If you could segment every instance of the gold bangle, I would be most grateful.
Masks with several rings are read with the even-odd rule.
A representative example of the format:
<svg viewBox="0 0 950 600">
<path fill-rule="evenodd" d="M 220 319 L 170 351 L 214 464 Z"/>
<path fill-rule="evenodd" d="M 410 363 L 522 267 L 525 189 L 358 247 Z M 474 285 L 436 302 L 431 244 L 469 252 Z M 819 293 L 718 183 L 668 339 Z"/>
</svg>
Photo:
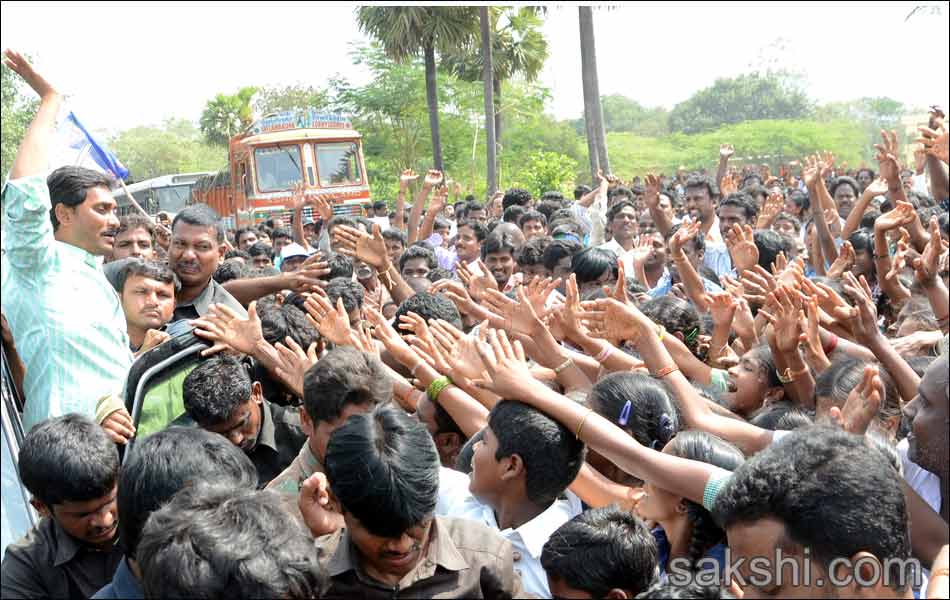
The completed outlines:
<svg viewBox="0 0 950 600">
<path fill-rule="evenodd" d="M 676 371 L 680 370 L 677 365 L 672 365 L 659 369 L 654 376 L 655 378 L 660 379 Z"/>
<path fill-rule="evenodd" d="M 563 363 L 553 369 L 556 375 L 558 375 L 564 370 L 570 366 L 573 362 L 572 358 L 568 357 Z"/>
<path fill-rule="evenodd" d="M 575 433 L 575 437 L 580 440 L 581 431 L 588 417 L 593 411 L 593 409 L 588 409 L 588 410 L 583 417 L 580 422 Z"/>
</svg>

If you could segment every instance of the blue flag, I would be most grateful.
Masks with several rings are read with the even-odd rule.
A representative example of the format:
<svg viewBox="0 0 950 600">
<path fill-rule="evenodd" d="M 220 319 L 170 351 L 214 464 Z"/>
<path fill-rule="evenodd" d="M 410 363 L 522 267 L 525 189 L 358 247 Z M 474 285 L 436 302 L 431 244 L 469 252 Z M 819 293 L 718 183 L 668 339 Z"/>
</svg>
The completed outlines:
<svg viewBox="0 0 950 600">
<path fill-rule="evenodd" d="M 57 142 L 52 154 L 50 167 L 54 169 L 63 166 L 80 166 L 93 169 L 119 179 L 126 179 L 130 172 L 105 145 L 94 137 L 78 119 L 73 112 L 70 112 L 57 129 Z"/>
</svg>

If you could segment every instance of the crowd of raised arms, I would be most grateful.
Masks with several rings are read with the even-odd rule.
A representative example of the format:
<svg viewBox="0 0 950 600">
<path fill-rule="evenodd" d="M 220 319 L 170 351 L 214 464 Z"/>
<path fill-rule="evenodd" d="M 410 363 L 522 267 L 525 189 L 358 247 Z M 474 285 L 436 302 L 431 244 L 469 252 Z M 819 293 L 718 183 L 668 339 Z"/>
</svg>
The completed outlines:
<svg viewBox="0 0 950 600">
<path fill-rule="evenodd" d="M 193 203 L 167 221 L 117 216 L 109 177 L 81 167 L 47 168 L 61 95 L 18 54 L 7 50 L 5 61 L 41 98 L 2 192 L 4 349 L 23 405 L 19 476 L 42 520 L 2 558 L 2 598 L 467 597 L 510 598 L 947 597 L 950 494 L 948 395 L 948 141 L 940 109 L 920 131 L 913 168 L 901 164 L 897 135 L 883 131 L 873 167 L 848 168 L 824 152 L 784 165 L 776 176 L 766 166 L 731 167 L 732 146 L 720 146 L 717 169 L 620 180 L 608 174 L 568 196 L 509 188 L 486 201 L 465 197 L 439 171 L 401 173 L 399 197 L 367 207 L 367 217 L 334 216 L 331 204 L 298 188 L 288 202 L 294 218 L 228 231 L 210 207 Z M 153 408 L 133 421 L 121 393 L 131 366 L 168 342 L 173 321 L 206 344 L 195 366 L 165 382 Z"/>
</svg>

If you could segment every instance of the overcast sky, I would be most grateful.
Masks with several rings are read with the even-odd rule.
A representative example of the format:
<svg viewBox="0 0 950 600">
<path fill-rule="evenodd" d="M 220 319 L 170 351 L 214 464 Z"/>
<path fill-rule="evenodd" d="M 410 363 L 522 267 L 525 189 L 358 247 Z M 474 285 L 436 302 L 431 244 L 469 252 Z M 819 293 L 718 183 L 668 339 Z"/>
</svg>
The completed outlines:
<svg viewBox="0 0 950 600">
<path fill-rule="evenodd" d="M 91 129 L 115 131 L 141 124 L 156 124 L 171 116 L 197 120 L 206 100 L 219 92 L 232 93 L 243 85 L 323 84 L 338 72 L 361 84 L 369 75 L 349 63 L 349 44 L 365 39 L 356 27 L 353 4 L 316 2 L 278 3 L 1 2 L 0 45 L 31 54 L 48 78 L 71 97 L 71 105 Z M 805 73 L 809 95 L 821 101 L 888 95 L 914 107 L 948 103 L 948 2 L 829 3 L 678 3 L 631 4 L 595 10 L 594 19 L 601 94 L 623 94 L 648 106 L 661 105 L 670 108 L 720 77 L 734 76 L 761 62 L 762 53 L 779 58 L 784 66 Z M 559 118 L 577 118 L 583 110 L 576 4 L 550 4 L 544 28 L 552 51 L 540 80 L 554 95 L 548 110 Z M 904 22 L 915 5 L 940 6 L 942 15 L 931 15 L 929 8 Z"/>
</svg>

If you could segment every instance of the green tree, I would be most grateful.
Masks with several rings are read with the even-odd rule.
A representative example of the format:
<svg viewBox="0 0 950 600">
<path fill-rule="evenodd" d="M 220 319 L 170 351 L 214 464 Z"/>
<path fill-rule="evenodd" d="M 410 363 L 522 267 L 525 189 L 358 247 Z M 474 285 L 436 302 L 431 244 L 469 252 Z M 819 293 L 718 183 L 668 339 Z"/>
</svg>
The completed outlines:
<svg viewBox="0 0 950 600">
<path fill-rule="evenodd" d="M 846 120 L 851 122 L 863 131 L 865 136 L 865 147 L 860 158 L 866 161 L 872 160 L 875 153 L 872 144 L 880 142 L 880 129 L 900 129 L 900 119 L 909 110 L 901 102 L 887 97 L 864 97 L 850 101 L 829 103 L 818 107 L 815 112 L 816 119 L 824 122 Z M 899 131 L 899 135 L 903 135 L 903 131 Z M 901 140 L 907 143 L 911 140 Z"/>
<path fill-rule="evenodd" d="M 213 99 L 208 101 L 200 119 L 200 129 L 209 143 L 227 146 L 231 137 L 237 134 L 252 123 L 253 117 L 252 100 L 257 91 L 256 87 L 243 87 L 234 95 L 218 94 Z"/>
<path fill-rule="evenodd" d="M 578 167 L 578 163 L 570 157 L 554 152 L 538 152 L 531 155 L 527 163 L 518 173 L 515 185 L 532 193 L 533 197 L 538 198 L 545 192 L 550 191 L 570 192 Z"/>
<path fill-rule="evenodd" d="M 659 136 L 668 133 L 668 113 L 663 107 L 647 108 L 636 101 L 619 94 L 614 94 L 601 97 L 603 110 L 605 130 L 609 132 L 624 131 L 631 132 L 646 136 Z M 583 131 L 583 118 L 579 122 L 579 132 Z"/>
<path fill-rule="evenodd" d="M 182 119 L 172 119 L 165 122 L 162 127 L 137 127 L 121 132 L 110 141 L 111 147 L 127 167 L 133 180 L 138 181 L 168 174 L 219 170 L 227 164 L 227 150 L 218 145 L 212 145 L 205 142 L 200 131 L 189 121 Z"/>
<path fill-rule="evenodd" d="M 12 166 L 19 145 L 26 131 L 36 112 L 39 100 L 28 98 L 20 92 L 21 79 L 11 70 L 4 65 L 0 70 L 0 104 L 2 104 L 2 113 L 0 137 L 0 149 L 3 153 L 0 157 L 0 174 L 5 177 Z"/>
<path fill-rule="evenodd" d="M 405 61 L 422 54 L 424 58 L 427 103 L 433 155 L 433 163 L 436 169 L 444 170 L 442 150 L 439 127 L 439 104 L 437 83 L 436 50 L 468 45 L 478 30 L 477 8 L 448 6 L 444 7 L 360 7 L 356 9 L 357 20 L 361 30 L 379 42 L 387 55 L 397 61 Z"/>
<path fill-rule="evenodd" d="M 719 78 L 713 85 L 698 92 L 687 100 L 675 106 L 669 117 L 669 126 L 671 131 L 690 134 L 711 130 L 723 125 L 763 119 L 799 119 L 809 117 L 813 111 L 812 103 L 804 92 L 794 82 L 794 78 L 784 76 L 782 72 L 755 72 L 732 78 Z"/>
<path fill-rule="evenodd" d="M 282 87 L 269 87 L 261 88 L 254 100 L 253 105 L 254 111 L 261 115 L 292 110 L 302 110 L 310 108 L 323 109 L 329 104 L 329 96 L 326 90 L 302 85 L 289 85 Z"/>
</svg>

